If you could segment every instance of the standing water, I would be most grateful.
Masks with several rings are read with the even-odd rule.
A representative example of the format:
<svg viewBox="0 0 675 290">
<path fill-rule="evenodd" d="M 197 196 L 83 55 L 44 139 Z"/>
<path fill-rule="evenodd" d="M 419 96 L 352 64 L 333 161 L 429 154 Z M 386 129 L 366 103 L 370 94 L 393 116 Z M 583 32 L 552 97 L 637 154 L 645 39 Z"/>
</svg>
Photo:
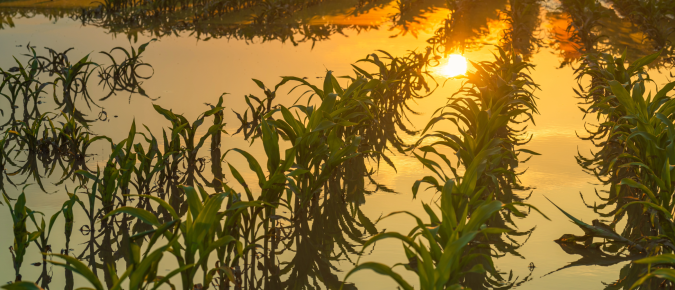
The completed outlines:
<svg viewBox="0 0 675 290">
<path fill-rule="evenodd" d="M 368 1 L 244 0 L 66 1 L 0 0 L 0 68 L 3 75 L 0 104 L 0 184 L 3 196 L 0 242 L 10 249 L 0 252 L 0 278 L 12 289 L 75 289 L 80 287 L 146 289 L 450 289 L 660 289 L 674 286 L 673 167 L 675 163 L 675 101 L 671 100 L 672 35 L 675 6 L 670 1 L 614 0 L 426 0 Z"/>
</svg>

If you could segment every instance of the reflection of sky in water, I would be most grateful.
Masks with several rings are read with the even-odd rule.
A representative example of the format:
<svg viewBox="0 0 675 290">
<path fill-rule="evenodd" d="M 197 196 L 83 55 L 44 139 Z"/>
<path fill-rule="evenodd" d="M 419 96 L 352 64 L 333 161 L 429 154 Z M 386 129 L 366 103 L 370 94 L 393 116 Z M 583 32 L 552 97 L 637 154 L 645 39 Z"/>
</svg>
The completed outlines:
<svg viewBox="0 0 675 290">
<path fill-rule="evenodd" d="M 226 99 L 228 131 L 233 132 L 238 122 L 230 110 L 240 111 L 246 107 L 242 96 L 246 94 L 263 95 L 250 78 L 260 79 L 271 88 L 285 75 L 305 77 L 313 84 L 320 84 L 326 69 L 335 71 L 336 75 L 351 74 L 351 64 L 378 49 L 384 49 L 394 55 L 403 55 L 407 50 L 424 48 L 436 25 L 427 25 L 444 18 L 445 9 L 429 9 L 407 24 L 399 22 L 389 30 L 382 28 L 362 32 L 348 31 L 344 35 L 334 35 L 326 41 L 295 46 L 278 42 L 250 43 L 241 40 L 215 39 L 198 43 L 186 33 L 178 37 L 165 37 L 149 46 L 144 60 L 154 66 L 155 76 L 145 83 L 146 92 L 163 97 L 154 103 L 181 113 L 191 121 L 206 108 L 203 103 L 213 103 L 222 92 L 230 93 Z M 537 65 L 531 76 L 542 88 L 535 93 L 540 114 L 535 116 L 536 126 L 530 126 L 527 131 L 533 135 L 532 142 L 523 147 L 541 154 L 520 167 L 529 171 L 520 177 L 524 184 L 535 188 L 530 202 L 549 215 L 552 221 L 547 221 L 534 214 L 530 218 L 517 222 L 523 228 L 539 226 L 521 252 L 525 259 L 508 255 L 495 261 L 498 268 L 522 277 L 528 274 L 527 264 L 532 261 L 537 267 L 533 281 L 524 284 L 518 289 L 574 289 L 601 288 L 600 281 L 611 282 L 618 278 L 619 265 L 610 267 L 577 267 L 539 278 L 543 275 L 579 258 L 565 254 L 552 240 L 566 233 L 579 233 L 578 228 L 570 223 L 541 196 L 546 196 L 579 218 L 589 221 L 597 217 L 592 211 L 582 206 L 579 192 L 583 192 L 589 204 L 598 199 L 592 193 L 594 179 L 581 171 L 574 158 L 578 151 L 588 152 L 590 144 L 577 138 L 575 132 L 584 135 L 583 122 L 572 88 L 577 86 L 571 67 L 558 68 L 561 62 L 578 56 L 577 45 L 566 43 L 564 33 L 568 20 L 566 15 L 547 13 L 540 29 L 552 32 L 550 41 L 558 43 L 534 53 L 529 60 Z M 0 66 L 9 67 L 13 60 L 7 56 L 25 53 L 24 48 L 15 47 L 28 42 L 61 50 L 74 46 L 73 57 L 118 46 L 129 47 L 124 35 L 113 36 L 98 28 L 90 26 L 82 27 L 77 23 L 66 19 L 53 25 L 48 19 L 39 16 L 32 19 L 14 19 L 17 28 L 0 30 L 2 36 Z M 390 157 L 397 166 L 396 171 L 382 162 L 380 172 L 373 178 L 401 194 L 379 192 L 366 198 L 364 213 L 374 220 L 381 215 L 400 210 L 423 214 L 420 201 L 432 201 L 430 192 L 422 193 L 416 201 L 411 199 L 411 187 L 414 182 L 429 173 L 413 157 L 398 155 Z M 152 110 L 150 100 L 138 97 L 119 96 L 101 104 L 109 113 L 120 117 L 109 122 L 94 124 L 93 131 L 120 140 L 126 137 L 132 118 L 139 124 L 146 124 L 155 134 L 168 125 L 164 118 Z M 468 42 L 475 44 L 462 55 L 451 55 L 442 59 L 435 73 L 446 78 L 463 74 L 467 68 L 467 59 L 475 62 L 492 59 L 493 44 L 498 44 L 507 23 L 493 18 L 482 18 L 479 26 L 490 33 L 480 33 Z M 416 129 L 423 129 L 435 109 L 443 105 L 459 87 L 461 81 L 439 79 L 440 88 L 430 97 L 418 101 L 411 107 L 422 114 L 409 116 Z M 385 5 L 369 14 L 350 16 L 339 14 L 312 18 L 311 22 L 322 23 L 387 25 L 393 7 Z M 405 260 L 399 242 L 379 243 L 373 252 L 360 261 L 376 261 L 391 265 Z M 35 210 L 53 213 L 64 200 L 64 192 L 48 195 L 34 189 L 29 193 L 28 204 Z M 361 271 L 350 279 L 363 289 L 390 289 L 394 286 L 390 279 Z M 223 138 L 223 151 L 232 148 L 245 148 L 262 162 L 263 150 L 260 142 L 251 146 L 238 135 Z M 397 217 L 381 221 L 379 228 L 406 232 L 414 225 L 410 219 Z M 9 251 L 0 251 L 0 282 L 13 279 Z M 228 156 L 227 161 L 239 167 L 246 179 L 254 181 L 255 175 L 244 169 L 243 160 Z M 633 32 L 611 36 L 618 43 L 626 43 L 635 38 Z M 490 5 L 478 7 L 493 12 L 504 8 L 504 2 L 490 1 Z M 297 95 L 285 95 L 289 88 L 280 90 L 279 103 L 293 102 Z M 24 277 L 37 277 L 38 269 L 23 265 Z M 25 265 L 41 259 L 31 247 Z M 11 233 L 11 223 L 3 218 L 0 229 Z M 54 289 L 62 289 L 63 279 L 57 276 L 52 284 Z M 416 33 L 404 34 L 393 30 L 413 27 Z M 352 263 L 344 262 L 336 266 L 342 270 L 351 269 Z M 61 244 L 60 235 L 52 234 L 52 244 Z M 138 43 L 146 42 L 151 37 L 140 34 Z M 434 130 L 446 130 L 452 126 L 439 124 Z M 11 244 L 11 239 L 0 239 L 0 246 Z M 413 282 L 415 276 L 402 271 L 404 277 Z M 413 143 L 417 137 L 404 136 L 406 142 Z M 81 225 L 78 215 L 76 211 L 76 229 Z M 76 242 L 80 235 L 74 232 L 73 237 Z M 95 60 L 104 58 L 92 53 Z M 341 279 L 345 272 L 336 272 Z M 59 188 L 48 184 L 53 191 Z M 391 38 L 392 34 L 404 36 Z"/>
</svg>

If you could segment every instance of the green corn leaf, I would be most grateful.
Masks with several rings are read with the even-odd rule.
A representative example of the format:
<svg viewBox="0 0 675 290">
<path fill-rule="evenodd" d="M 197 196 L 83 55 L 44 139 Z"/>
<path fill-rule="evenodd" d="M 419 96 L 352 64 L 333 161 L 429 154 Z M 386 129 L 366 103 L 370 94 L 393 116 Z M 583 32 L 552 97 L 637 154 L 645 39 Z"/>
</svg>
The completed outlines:
<svg viewBox="0 0 675 290">
<path fill-rule="evenodd" d="M 191 214 L 194 220 L 199 215 L 203 208 L 202 200 L 200 198 L 200 194 L 198 194 L 194 187 L 189 186 L 185 186 L 181 185 L 183 186 L 178 186 L 183 189 L 186 194 Z"/>
<path fill-rule="evenodd" d="M 644 258 L 639 260 L 633 261 L 633 263 L 642 264 L 675 264 L 675 254 L 661 254 L 661 255 L 650 257 Z"/>
<path fill-rule="evenodd" d="M 323 93 L 326 95 L 333 93 L 333 84 L 332 80 L 333 78 L 332 73 L 331 71 L 327 71 L 327 73 L 324 79 Z"/>
<path fill-rule="evenodd" d="M 609 239 L 628 243 L 629 244 L 634 244 L 633 242 L 621 236 L 616 233 L 604 228 L 596 227 L 592 225 L 587 224 L 567 213 L 546 197 L 544 197 L 548 200 L 565 215 L 569 218 L 587 234 L 598 237 L 601 237 Z"/>
<path fill-rule="evenodd" d="M 262 136 L 263 144 L 267 158 L 268 156 L 267 168 L 269 172 L 274 172 L 280 164 L 279 139 L 278 133 L 271 128 L 267 121 L 263 121 L 261 126 L 263 132 Z"/>
<path fill-rule="evenodd" d="M 224 199 L 230 193 L 223 193 L 211 195 L 209 199 L 205 203 L 203 209 L 199 213 L 193 223 L 194 225 L 190 234 L 191 238 L 190 240 L 195 242 L 192 246 L 194 250 L 198 246 L 196 243 L 202 241 L 206 236 L 211 228 L 211 227 L 220 222 L 217 218 L 217 214 L 221 207 Z"/>
<path fill-rule="evenodd" d="M 150 225 L 159 226 L 160 224 L 156 216 L 146 210 L 133 207 L 120 207 L 110 212 L 103 217 L 104 220 L 114 215 L 121 213 L 125 213 L 137 218 Z"/>
<path fill-rule="evenodd" d="M 479 229 L 481 225 L 482 225 L 495 213 L 501 209 L 503 204 L 499 201 L 491 201 L 491 202 L 484 204 L 479 207 L 471 214 L 471 218 L 464 228 L 470 231 L 475 231 Z"/>
<path fill-rule="evenodd" d="M 375 272 L 382 275 L 388 276 L 396 281 L 401 288 L 405 290 L 413 290 L 414 288 L 408 283 L 398 274 L 392 270 L 392 269 L 385 265 L 380 263 L 370 262 L 366 262 L 368 263 L 363 263 L 357 266 L 353 269 L 349 271 L 345 277 L 345 281 L 353 274 L 359 271 L 367 269 Z"/>
<path fill-rule="evenodd" d="M 630 114 L 636 114 L 637 112 L 629 93 L 617 80 L 612 80 L 608 82 L 612 91 L 619 101 L 626 109 Z"/>
<path fill-rule="evenodd" d="M 76 273 L 82 276 L 94 286 L 96 290 L 104 290 L 104 287 L 96 276 L 85 264 L 81 262 L 77 259 L 66 255 L 56 254 L 48 254 L 51 256 L 60 258 L 66 261 L 69 264 L 53 261 L 46 261 L 55 265 L 60 266 Z"/>
<path fill-rule="evenodd" d="M 660 200 L 656 198 L 652 191 L 642 184 L 639 183 L 631 179 L 625 178 L 623 179 L 622 179 L 620 184 L 623 185 L 628 185 L 628 186 L 642 190 L 643 193 L 647 194 L 647 195 L 654 203 L 659 204 Z"/>
<path fill-rule="evenodd" d="M 172 206 L 162 199 L 155 196 L 147 195 L 125 195 L 128 196 L 135 196 L 148 198 L 158 203 L 166 210 L 167 210 L 174 220 L 180 220 L 180 218 Z"/>
<path fill-rule="evenodd" d="M 421 247 L 414 242 L 411 238 L 396 232 L 388 232 L 384 233 L 380 233 L 372 237 L 364 243 L 363 248 L 364 250 L 370 245 L 380 240 L 392 238 L 400 240 L 419 253 L 421 251 Z M 390 216 L 397 213 L 393 213 L 388 216 Z"/>
<path fill-rule="evenodd" d="M 29 243 L 32 242 L 36 240 L 41 236 L 43 232 L 42 230 L 40 230 L 30 233 L 27 239 L 28 244 Z"/>
<path fill-rule="evenodd" d="M 235 243 L 239 243 L 237 240 L 230 236 L 225 236 L 209 244 L 208 248 L 203 251 L 200 251 L 200 257 L 196 265 L 202 265 L 202 264 L 207 262 L 210 254 L 215 250 L 228 244 L 233 242 Z M 192 275 L 194 276 L 199 268 L 195 267 L 192 271 Z"/>
<path fill-rule="evenodd" d="M 336 124 L 328 120 L 324 120 L 316 126 L 312 131 L 313 132 L 317 132 L 329 129 L 335 126 Z"/>
<path fill-rule="evenodd" d="M 648 201 L 633 201 L 622 206 L 614 215 L 618 215 L 625 211 L 630 206 L 636 204 L 642 204 L 643 206 L 652 208 L 663 214 L 663 216 L 669 220 L 672 220 L 673 218 L 670 212 L 663 207 Z"/>
<path fill-rule="evenodd" d="M 36 284 L 32 282 L 22 281 L 18 281 L 20 282 L 15 282 L 11 284 L 4 285 L 0 288 L 4 289 L 13 290 L 44 290 Z"/>
<path fill-rule="evenodd" d="M 673 282 L 675 282 L 675 270 L 673 269 L 657 269 L 646 275 L 642 277 L 632 285 L 630 289 L 635 289 L 651 278 L 655 277 L 656 278 L 664 279 Z"/>
<path fill-rule="evenodd" d="M 436 282 L 435 287 L 437 289 L 442 289 L 447 282 L 452 272 L 460 271 L 459 267 L 453 267 L 453 265 L 459 266 L 456 264 L 463 253 L 462 249 L 475 237 L 478 232 L 477 231 L 473 231 L 464 234 L 463 236 L 456 240 L 452 242 L 447 244 L 443 251 L 443 253 L 436 265 L 436 269 L 438 273 L 442 275 Z"/>
<path fill-rule="evenodd" d="M 641 69 L 645 66 L 651 63 L 659 57 L 661 53 L 661 51 L 657 52 L 641 58 L 635 61 L 626 69 L 628 74 L 631 75 Z"/>
<path fill-rule="evenodd" d="M 170 246 L 166 245 L 155 250 L 151 253 L 143 258 L 135 268 L 133 272 L 129 275 L 129 283 L 131 287 L 139 289 L 142 282 L 145 281 L 145 277 L 147 276 L 149 271 L 154 264 L 159 263 L 163 256 L 163 252 Z"/>
<path fill-rule="evenodd" d="M 239 149 L 234 148 L 236 149 L 231 149 L 226 152 L 223 157 L 230 151 L 234 151 L 239 153 L 246 158 L 249 165 L 249 168 L 255 172 L 257 176 L 259 181 L 259 185 L 262 187 L 266 180 L 265 175 L 263 172 L 261 167 L 255 158 L 247 152 Z"/>
<path fill-rule="evenodd" d="M 173 270 L 170 272 L 165 276 L 158 281 L 154 283 L 152 290 L 156 290 L 157 289 L 164 284 L 169 282 L 170 279 L 174 276 L 180 273 L 184 272 L 188 270 L 195 265 L 189 264 Z"/>
</svg>

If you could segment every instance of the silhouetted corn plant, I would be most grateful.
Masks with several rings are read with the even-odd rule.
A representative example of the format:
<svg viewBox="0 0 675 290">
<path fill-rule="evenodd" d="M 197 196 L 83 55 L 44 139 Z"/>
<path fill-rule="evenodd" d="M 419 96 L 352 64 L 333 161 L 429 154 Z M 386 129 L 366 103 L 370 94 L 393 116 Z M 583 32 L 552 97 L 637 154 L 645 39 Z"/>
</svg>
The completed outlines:
<svg viewBox="0 0 675 290">
<path fill-rule="evenodd" d="M 539 16 L 541 7 L 538 0 L 509 0 L 509 9 L 506 13 L 507 17 L 506 20 L 510 27 L 505 30 L 501 41 L 504 47 L 512 48 L 518 53 L 522 55 L 527 59 L 532 53 L 537 51 L 539 47 L 543 46 L 543 42 L 538 34 L 539 27 L 541 22 Z"/>
<path fill-rule="evenodd" d="M 99 84 L 103 83 L 106 88 L 110 90 L 108 95 L 99 99 L 102 101 L 119 92 L 125 91 L 131 94 L 138 93 L 149 98 L 141 86 L 143 81 L 151 78 L 154 73 L 152 66 L 148 63 L 144 63 L 141 59 L 141 55 L 149 44 L 156 39 L 139 46 L 138 50 L 132 47 L 130 52 L 121 47 L 116 47 L 107 52 L 101 51 L 100 53 L 105 54 L 111 60 L 112 65 L 106 67 L 102 67 L 99 73 L 101 80 Z M 115 51 L 120 51 L 124 53 L 125 59 L 118 64 L 112 55 Z M 143 75 L 138 71 L 144 68 L 151 69 L 150 75 Z"/>
<path fill-rule="evenodd" d="M 672 12 L 674 5 L 672 1 L 654 0 L 613 0 L 614 7 L 624 15 L 629 18 L 631 22 L 640 28 L 644 34 L 644 39 L 652 42 L 654 48 L 658 50 L 663 49 L 669 49 L 671 45 L 669 37 L 675 30 L 673 26 Z"/>
<path fill-rule="evenodd" d="M 416 3 L 420 2 L 420 0 L 396 0 L 397 5 L 400 12 L 406 12 L 410 10 Z"/>
<path fill-rule="evenodd" d="M 81 99 L 90 110 L 92 104 L 97 106 L 93 100 L 88 89 L 91 75 L 98 69 L 101 80 L 99 84 L 104 83 L 104 89 L 110 89 L 109 96 L 121 90 L 132 93 L 138 93 L 147 96 L 141 87 L 142 81 L 152 76 L 140 76 L 137 70 L 143 67 L 153 68 L 140 60 L 141 55 L 148 43 L 140 46 L 138 52 L 132 47 L 132 54 L 121 48 L 115 48 L 127 52 L 124 59 L 119 63 L 107 53 L 114 63 L 109 66 L 101 66 L 89 60 L 89 54 L 75 64 L 71 63 L 67 55 L 72 48 L 60 53 L 49 48 L 46 56 L 37 54 L 33 46 L 27 45 L 28 53 L 23 56 L 29 57 L 25 65 L 15 58 L 16 66 L 12 67 L 7 70 L 0 69 L 2 80 L 0 84 L 0 93 L 8 103 L 7 108 L 11 108 L 11 113 L 7 121 L 2 126 L 10 125 L 19 119 L 26 123 L 43 115 L 40 109 L 41 105 L 45 103 L 43 94 L 48 94 L 47 87 L 53 87 L 53 99 L 58 109 L 73 117 L 85 127 L 91 122 L 81 110 L 83 106 L 76 100 Z M 102 121 L 108 117 L 104 110 L 99 117 Z M 45 73 L 49 75 L 49 81 L 41 80 Z M 23 116 L 19 116 L 17 109 L 23 109 Z M 0 110 L 0 114 L 4 115 L 5 110 Z"/>
<path fill-rule="evenodd" d="M 326 0 L 262 0 L 258 5 L 261 11 L 251 18 L 254 24 L 268 24 L 273 23 L 279 20 L 292 15 L 305 8 L 324 2 Z"/>
<path fill-rule="evenodd" d="M 601 39 L 608 36 L 599 33 L 598 29 L 604 26 L 600 21 L 608 16 L 609 11 L 602 6 L 601 3 L 595 0 L 568 0 L 562 2 L 562 8 L 565 13 L 569 14 L 571 21 L 566 29 L 572 38 L 567 41 L 580 44 L 579 51 L 585 54 L 589 54 L 596 51 L 599 43 Z"/>
<path fill-rule="evenodd" d="M 481 42 L 474 40 L 486 34 L 487 22 L 491 17 L 483 14 L 485 12 L 489 13 L 493 11 L 492 7 L 488 8 L 474 9 L 478 1 L 474 0 L 447 0 L 446 4 L 450 12 L 447 18 L 443 21 L 442 26 L 435 31 L 434 36 L 427 40 L 431 46 L 435 54 L 439 54 L 446 55 L 454 53 L 462 54 L 467 47 L 481 46 Z"/>
</svg>

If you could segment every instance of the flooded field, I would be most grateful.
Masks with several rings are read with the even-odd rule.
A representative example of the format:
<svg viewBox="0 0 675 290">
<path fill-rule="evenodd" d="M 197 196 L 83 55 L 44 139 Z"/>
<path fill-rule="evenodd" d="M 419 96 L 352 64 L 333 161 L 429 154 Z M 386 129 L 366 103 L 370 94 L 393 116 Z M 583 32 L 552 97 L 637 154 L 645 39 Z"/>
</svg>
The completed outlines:
<svg viewBox="0 0 675 290">
<path fill-rule="evenodd" d="M 4 199 L 0 208 L 0 247 L 0 282 L 10 289 L 62 289 L 450 289 L 670 289 L 675 286 L 675 226 L 673 222 L 675 147 L 672 53 L 675 5 L 666 0 L 417 0 L 284 0 L 272 1 L 242 0 L 66 1 L 0 0 L 0 132 L 0 185 Z"/>
</svg>

